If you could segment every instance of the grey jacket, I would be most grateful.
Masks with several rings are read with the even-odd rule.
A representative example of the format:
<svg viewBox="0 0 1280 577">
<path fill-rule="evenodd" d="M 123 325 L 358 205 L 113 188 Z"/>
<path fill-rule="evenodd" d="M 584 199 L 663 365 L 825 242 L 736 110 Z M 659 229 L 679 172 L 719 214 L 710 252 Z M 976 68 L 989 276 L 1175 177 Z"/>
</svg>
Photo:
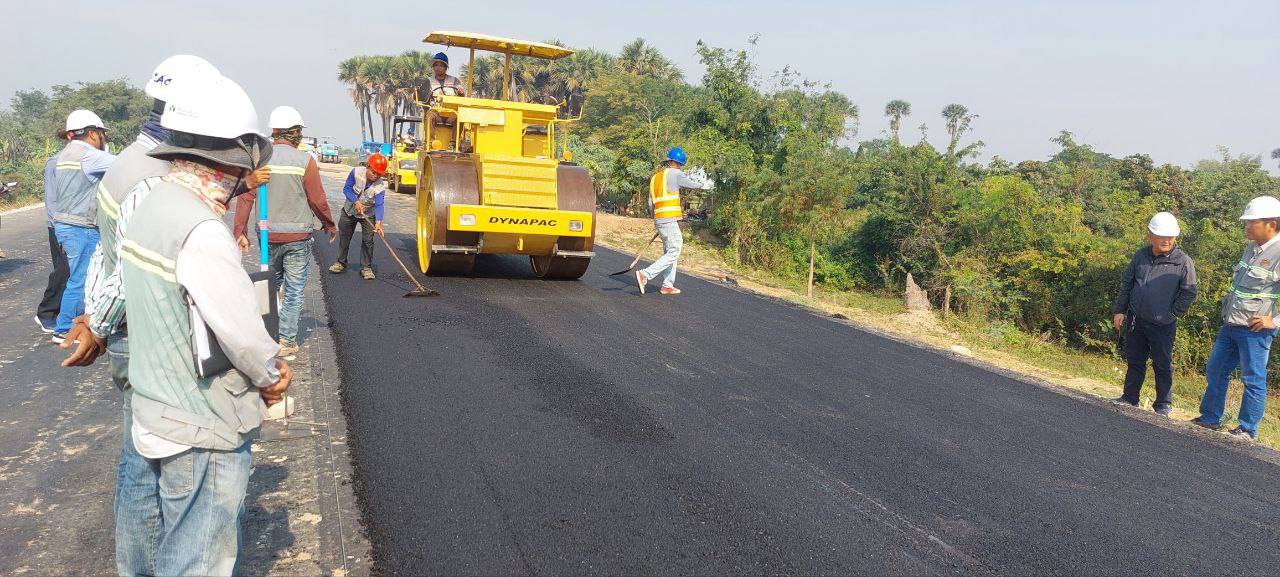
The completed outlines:
<svg viewBox="0 0 1280 577">
<path fill-rule="evenodd" d="M 1156 324 L 1164 325 L 1174 322 L 1186 313 L 1194 301 L 1197 293 L 1197 279 L 1193 260 L 1178 247 L 1163 256 L 1154 256 L 1150 246 L 1145 246 L 1134 254 L 1125 272 L 1119 294 L 1112 306 L 1112 314 L 1125 313 Z"/>
</svg>

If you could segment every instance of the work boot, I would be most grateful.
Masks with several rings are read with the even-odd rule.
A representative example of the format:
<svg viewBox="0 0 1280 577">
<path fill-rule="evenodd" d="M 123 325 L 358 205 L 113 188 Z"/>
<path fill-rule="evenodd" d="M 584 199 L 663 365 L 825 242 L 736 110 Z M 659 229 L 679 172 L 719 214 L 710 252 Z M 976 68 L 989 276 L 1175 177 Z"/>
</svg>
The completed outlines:
<svg viewBox="0 0 1280 577">
<path fill-rule="evenodd" d="M 1232 438 L 1251 442 L 1256 440 L 1256 436 L 1240 427 L 1236 427 L 1229 434 Z"/>
<path fill-rule="evenodd" d="M 280 349 L 276 357 L 285 358 L 296 355 L 300 350 L 297 344 L 282 338 L 279 341 Z"/>
<path fill-rule="evenodd" d="M 1138 403 L 1130 402 L 1125 396 L 1121 395 L 1121 396 L 1114 398 L 1110 399 L 1111 403 L 1134 407 L 1138 407 Z"/>
<path fill-rule="evenodd" d="M 639 289 L 640 294 L 645 294 L 647 282 L 650 280 L 642 271 L 636 271 L 635 275 Z"/>
<path fill-rule="evenodd" d="M 334 273 L 343 273 L 346 269 L 346 265 L 339 262 L 336 262 L 328 268 L 329 272 Z"/>
<path fill-rule="evenodd" d="M 665 286 L 660 289 L 660 294 L 665 295 L 677 295 L 681 294 L 680 289 L 673 287 L 669 287 Z"/>
<path fill-rule="evenodd" d="M 375 276 L 374 271 L 370 268 L 366 267 L 361 269 L 361 275 L 364 280 L 374 280 Z"/>
<path fill-rule="evenodd" d="M 1190 421 L 1192 423 L 1198 426 L 1215 431 L 1221 431 L 1224 427 L 1219 423 L 1207 423 L 1202 421 L 1200 417 L 1196 417 Z"/>
</svg>

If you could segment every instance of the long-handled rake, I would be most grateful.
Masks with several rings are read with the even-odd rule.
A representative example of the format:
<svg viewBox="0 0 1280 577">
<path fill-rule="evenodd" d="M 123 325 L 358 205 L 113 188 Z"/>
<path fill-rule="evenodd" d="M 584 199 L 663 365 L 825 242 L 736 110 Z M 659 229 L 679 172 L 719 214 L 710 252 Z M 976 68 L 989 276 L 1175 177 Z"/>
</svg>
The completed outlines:
<svg viewBox="0 0 1280 577">
<path fill-rule="evenodd" d="M 631 271 L 636 265 L 645 251 L 658 239 L 659 236 L 656 232 L 647 245 L 638 252 L 627 268 L 623 270 L 609 274 L 609 276 L 616 276 L 625 274 Z"/>
<path fill-rule="evenodd" d="M 439 296 L 439 292 L 426 287 L 418 281 L 399 257 L 384 236 L 377 235 L 382 241 L 390 254 L 400 267 L 406 276 L 413 284 L 416 288 L 404 294 L 404 298 L 419 297 L 426 297 Z M 373 227 L 372 222 L 366 217 L 360 217 L 363 222 L 368 226 Z"/>
</svg>

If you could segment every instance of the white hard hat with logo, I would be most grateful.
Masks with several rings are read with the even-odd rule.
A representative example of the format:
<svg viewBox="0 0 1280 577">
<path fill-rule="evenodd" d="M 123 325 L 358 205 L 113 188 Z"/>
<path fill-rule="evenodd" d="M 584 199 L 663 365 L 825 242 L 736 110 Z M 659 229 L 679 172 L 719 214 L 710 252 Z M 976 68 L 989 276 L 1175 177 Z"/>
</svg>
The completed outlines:
<svg viewBox="0 0 1280 577">
<path fill-rule="evenodd" d="M 1253 199 L 1248 203 L 1243 213 L 1239 218 L 1241 220 L 1250 220 L 1280 218 L 1280 200 L 1272 196 L 1261 196 Z"/>
<path fill-rule="evenodd" d="M 154 69 L 150 80 L 144 88 L 144 92 L 153 99 L 168 102 L 180 94 L 180 87 L 185 83 L 201 81 L 208 78 L 221 76 L 220 71 L 206 60 L 200 57 L 191 55 L 175 55 L 167 58 Z"/>
<path fill-rule="evenodd" d="M 71 112 L 66 119 L 65 127 L 65 131 L 78 131 L 85 128 L 97 128 L 105 130 L 106 128 L 101 119 L 94 113 L 88 110 L 80 109 Z"/>
<path fill-rule="evenodd" d="M 269 129 L 288 129 L 297 126 L 305 127 L 305 124 L 299 112 L 294 108 L 290 106 L 279 106 L 272 110 L 269 116 Z"/>
<path fill-rule="evenodd" d="M 272 151 L 271 143 L 259 130 L 257 111 L 246 92 L 235 82 L 221 75 L 201 82 L 185 83 L 176 90 L 174 99 L 166 104 L 160 124 L 171 131 L 169 139 L 148 154 L 158 158 L 187 155 L 199 157 L 229 165 L 253 170 L 265 165 Z"/>
<path fill-rule="evenodd" d="M 1180 235 L 1180 229 L 1179 224 L 1175 216 L 1168 212 L 1161 212 L 1156 214 L 1150 219 L 1148 227 L 1149 232 L 1155 236 L 1168 237 L 1176 237 Z"/>
</svg>

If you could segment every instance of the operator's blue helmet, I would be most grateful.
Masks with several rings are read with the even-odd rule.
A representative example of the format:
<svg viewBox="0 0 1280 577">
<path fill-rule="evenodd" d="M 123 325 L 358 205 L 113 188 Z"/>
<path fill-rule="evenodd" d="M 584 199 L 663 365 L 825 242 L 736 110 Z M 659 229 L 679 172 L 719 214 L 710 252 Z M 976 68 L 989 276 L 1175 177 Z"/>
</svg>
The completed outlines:
<svg viewBox="0 0 1280 577">
<path fill-rule="evenodd" d="M 679 147 L 671 148 L 667 154 L 666 159 L 684 165 L 687 160 L 687 156 L 684 150 Z"/>
<path fill-rule="evenodd" d="M 449 65 L 449 61 L 447 55 L 442 52 L 438 52 L 433 57 L 433 63 L 437 61 L 444 63 L 447 67 Z"/>
</svg>

